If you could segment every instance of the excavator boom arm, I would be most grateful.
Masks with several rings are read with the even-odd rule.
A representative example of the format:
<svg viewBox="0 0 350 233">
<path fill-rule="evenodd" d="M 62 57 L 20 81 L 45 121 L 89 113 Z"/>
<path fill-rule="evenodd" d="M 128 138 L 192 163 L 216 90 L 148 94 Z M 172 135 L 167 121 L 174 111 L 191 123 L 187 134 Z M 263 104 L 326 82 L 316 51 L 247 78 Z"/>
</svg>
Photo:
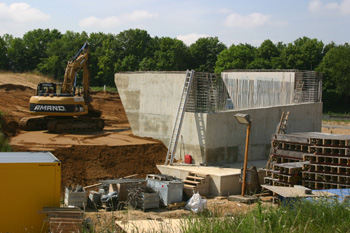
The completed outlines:
<svg viewBox="0 0 350 233">
<path fill-rule="evenodd" d="M 77 72 L 83 69 L 83 79 L 84 97 L 86 104 L 89 104 L 91 99 L 89 91 L 90 80 L 89 61 L 89 46 L 87 42 L 83 45 L 83 46 L 71 60 L 69 60 L 66 69 L 62 86 L 62 93 L 75 95 L 76 81 L 76 76 Z"/>
</svg>

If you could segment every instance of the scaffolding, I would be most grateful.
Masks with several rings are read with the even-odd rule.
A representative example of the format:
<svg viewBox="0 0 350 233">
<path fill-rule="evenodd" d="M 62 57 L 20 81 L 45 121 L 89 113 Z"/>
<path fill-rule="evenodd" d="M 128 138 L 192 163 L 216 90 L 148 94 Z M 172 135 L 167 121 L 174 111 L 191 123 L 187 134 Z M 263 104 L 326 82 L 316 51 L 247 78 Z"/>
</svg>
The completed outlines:
<svg viewBox="0 0 350 233">
<path fill-rule="evenodd" d="M 295 73 L 294 78 L 289 82 L 280 82 L 275 78 L 270 81 L 262 80 L 253 80 L 235 79 L 227 83 L 227 76 L 226 79 L 226 84 L 220 74 L 197 72 L 195 74 L 187 103 L 186 112 L 203 113 L 210 113 L 231 110 L 245 109 L 259 107 L 281 106 L 299 103 L 322 102 L 322 74 L 314 71 L 282 70 L 231 70 L 227 72 L 288 72 Z"/>
<path fill-rule="evenodd" d="M 227 109 L 226 103 L 229 96 L 225 85 L 220 75 L 216 74 L 208 73 L 196 72 L 189 95 L 189 98 L 187 103 L 186 112 L 192 112 L 207 113 L 221 111 Z"/>
<path fill-rule="evenodd" d="M 295 85 L 293 102 L 295 103 L 314 102 L 321 102 L 322 100 L 322 77 L 323 77 L 322 73 L 321 73 L 314 71 L 300 71 L 295 73 Z"/>
</svg>

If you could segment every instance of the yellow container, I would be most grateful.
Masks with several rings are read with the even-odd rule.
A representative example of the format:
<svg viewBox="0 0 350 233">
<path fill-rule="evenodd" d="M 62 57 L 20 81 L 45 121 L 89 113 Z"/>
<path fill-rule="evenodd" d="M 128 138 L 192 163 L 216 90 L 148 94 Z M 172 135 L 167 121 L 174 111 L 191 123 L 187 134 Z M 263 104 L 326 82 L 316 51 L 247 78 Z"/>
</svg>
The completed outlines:
<svg viewBox="0 0 350 233">
<path fill-rule="evenodd" d="M 47 232 L 44 222 L 45 214 L 37 214 L 44 207 L 60 207 L 61 162 L 50 152 L 2 152 L 0 155 L 0 184 L 1 188 L 0 197 L 0 232 Z"/>
</svg>

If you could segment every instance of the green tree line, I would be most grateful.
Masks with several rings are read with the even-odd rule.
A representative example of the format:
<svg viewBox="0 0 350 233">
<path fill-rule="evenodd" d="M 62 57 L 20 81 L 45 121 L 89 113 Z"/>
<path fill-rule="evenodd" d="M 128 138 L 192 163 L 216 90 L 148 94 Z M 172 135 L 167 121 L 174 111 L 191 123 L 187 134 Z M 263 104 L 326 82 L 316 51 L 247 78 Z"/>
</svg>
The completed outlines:
<svg viewBox="0 0 350 233">
<path fill-rule="evenodd" d="M 350 96 L 350 46 L 346 43 L 340 46 L 333 43 L 325 44 L 319 40 L 306 37 L 297 39 L 293 42 L 286 44 L 282 42 L 274 43 L 268 39 L 263 42 L 257 47 L 247 44 L 232 44 L 229 48 L 216 37 L 201 38 L 189 46 L 180 40 L 168 37 L 151 37 L 146 30 L 130 29 L 117 34 L 93 33 L 67 31 L 63 33 L 55 29 L 36 29 L 25 33 L 21 39 L 8 34 L 0 36 L 0 69 L 17 72 L 32 71 L 37 71 L 61 81 L 63 78 L 67 62 L 87 40 L 90 45 L 90 58 L 91 86 L 114 86 L 114 73 L 124 71 L 182 71 L 188 69 L 194 69 L 198 71 L 219 73 L 227 69 L 292 69 L 320 71 L 324 73 L 323 90 L 324 110 L 329 111 L 348 111 L 347 103 Z"/>
</svg>

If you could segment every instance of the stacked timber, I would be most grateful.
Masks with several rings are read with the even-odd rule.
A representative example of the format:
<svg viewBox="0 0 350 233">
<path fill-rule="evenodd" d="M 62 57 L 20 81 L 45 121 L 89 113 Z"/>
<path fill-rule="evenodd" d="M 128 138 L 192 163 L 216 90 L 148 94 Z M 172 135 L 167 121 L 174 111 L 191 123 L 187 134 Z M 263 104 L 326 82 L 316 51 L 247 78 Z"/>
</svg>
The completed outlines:
<svg viewBox="0 0 350 233">
<path fill-rule="evenodd" d="M 267 175 L 264 179 L 265 184 L 276 186 L 285 186 L 290 187 L 301 184 L 302 180 L 303 154 L 308 152 L 308 148 L 310 145 L 307 137 L 305 137 L 305 133 L 300 134 L 275 134 L 271 141 L 270 162 L 267 167 L 266 174 Z"/>
<path fill-rule="evenodd" d="M 293 162 L 289 163 L 274 163 L 273 165 L 273 169 L 271 169 L 267 170 L 267 177 L 264 178 L 265 184 L 276 186 L 281 186 L 294 187 L 292 186 L 301 184 L 302 180 L 302 170 L 304 162 Z"/>
<path fill-rule="evenodd" d="M 79 208 L 75 207 L 76 208 L 64 207 L 43 207 L 43 211 L 38 211 L 38 213 L 46 214 L 48 216 L 45 219 L 49 226 L 49 232 L 55 233 L 74 232 L 85 232 L 83 229 L 84 216 L 84 212 Z"/>
<path fill-rule="evenodd" d="M 270 185 L 279 186 L 287 186 L 291 187 L 297 184 L 302 184 L 307 187 L 313 189 L 348 188 L 350 188 L 350 135 L 340 135 L 312 132 L 305 133 L 283 134 L 277 134 L 273 136 L 270 157 L 272 163 L 268 164 L 268 168 L 266 171 L 265 183 Z"/>
<path fill-rule="evenodd" d="M 312 189 L 335 189 L 350 188 L 350 135 L 328 135 L 320 134 L 310 138 L 310 153 L 302 155 L 304 160 L 309 162 L 303 166 L 303 185 Z"/>
</svg>

